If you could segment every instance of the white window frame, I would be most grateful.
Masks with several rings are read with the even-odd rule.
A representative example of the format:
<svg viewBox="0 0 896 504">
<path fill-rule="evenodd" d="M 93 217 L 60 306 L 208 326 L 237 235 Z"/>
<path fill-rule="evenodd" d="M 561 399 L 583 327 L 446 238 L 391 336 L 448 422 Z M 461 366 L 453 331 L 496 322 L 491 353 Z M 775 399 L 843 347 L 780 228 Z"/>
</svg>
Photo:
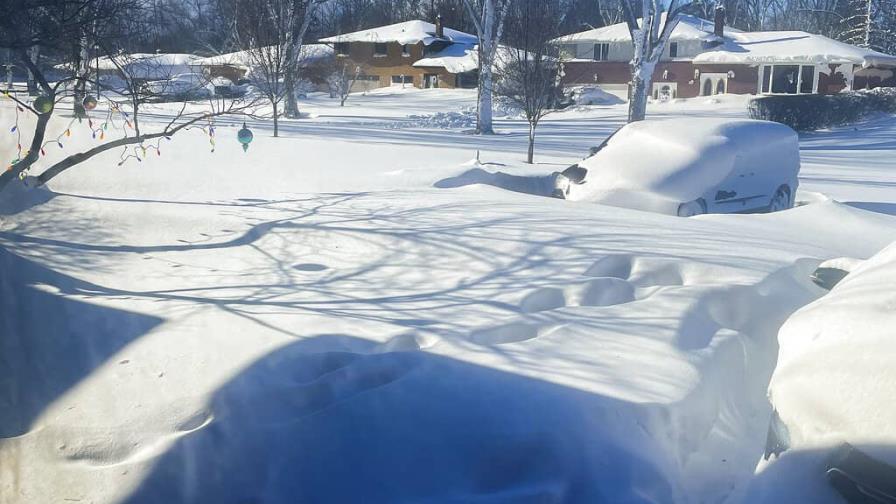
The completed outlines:
<svg viewBox="0 0 896 504">
<path fill-rule="evenodd" d="M 757 94 L 768 95 L 790 95 L 793 93 L 776 93 L 772 92 L 772 83 L 775 66 L 798 66 L 799 70 L 797 73 L 797 94 L 818 94 L 819 75 L 820 73 L 818 64 L 807 62 L 789 62 L 787 63 L 775 64 L 771 63 L 758 65 L 757 90 Z M 800 91 L 802 88 L 802 66 L 813 66 L 813 86 L 811 93 L 804 93 Z M 768 92 L 763 92 L 763 75 L 765 68 L 770 66 L 771 70 L 768 74 Z M 851 80 L 847 79 L 847 85 L 851 88 L 852 84 Z"/>
<path fill-rule="evenodd" d="M 595 42 L 592 47 L 593 52 L 592 59 L 595 61 L 609 61 L 610 43 L 602 42 Z"/>
</svg>

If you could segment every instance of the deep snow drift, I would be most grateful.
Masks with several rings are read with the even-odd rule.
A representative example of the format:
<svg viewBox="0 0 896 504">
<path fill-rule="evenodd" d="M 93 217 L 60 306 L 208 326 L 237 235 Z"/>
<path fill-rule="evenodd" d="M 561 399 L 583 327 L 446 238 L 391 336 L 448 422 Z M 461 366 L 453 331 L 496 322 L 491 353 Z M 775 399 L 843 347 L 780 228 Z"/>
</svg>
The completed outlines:
<svg viewBox="0 0 896 504">
<path fill-rule="evenodd" d="M 821 260 L 843 256 L 867 259 L 896 239 L 896 216 L 857 208 L 896 201 L 892 189 L 881 189 L 888 150 L 871 151 L 854 165 L 841 145 L 865 145 L 896 130 L 896 120 L 878 124 L 881 137 L 865 137 L 842 130 L 807 136 L 803 188 L 825 187 L 852 206 L 806 192 L 796 198 L 809 204 L 773 215 L 712 215 L 689 219 L 517 193 L 478 184 L 436 189 L 433 183 L 463 174 L 473 154 L 513 175 L 547 174 L 579 160 L 623 121 L 625 107 L 582 107 L 549 117 L 541 127 L 538 166 L 520 164 L 527 137 L 523 120 L 499 120 L 500 135 L 483 139 L 456 129 L 394 129 L 409 116 L 470 107 L 475 93 L 389 90 L 351 98 L 345 110 L 320 97 L 304 105 L 312 119 L 283 122 L 287 138 L 273 139 L 260 121 L 251 123 L 257 138 L 246 155 L 232 139 L 237 125 L 221 121 L 216 153 L 202 134 L 190 131 L 165 144 L 161 156 L 117 166 L 117 153 L 101 157 L 60 175 L 46 190 L 18 191 L 19 206 L 0 217 L 1 364 L 0 369 L 0 502 L 18 503 L 77 501 L 103 503 L 186 502 L 255 503 L 332 502 L 719 502 L 743 494 L 762 455 L 770 411 L 765 392 L 777 358 L 777 329 L 791 313 L 825 293 L 807 278 Z M 745 115 L 741 98 L 655 103 L 651 114 Z M 67 150 L 94 142 L 76 130 Z M 47 163 L 63 152 L 49 149 Z"/>
</svg>

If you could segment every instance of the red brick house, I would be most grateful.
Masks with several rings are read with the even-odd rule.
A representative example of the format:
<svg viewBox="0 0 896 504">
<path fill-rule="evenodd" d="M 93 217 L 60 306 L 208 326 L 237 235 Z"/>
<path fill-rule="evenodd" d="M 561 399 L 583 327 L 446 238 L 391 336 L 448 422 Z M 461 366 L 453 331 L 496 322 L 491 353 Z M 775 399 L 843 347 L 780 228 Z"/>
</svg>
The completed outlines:
<svg viewBox="0 0 896 504">
<path fill-rule="evenodd" d="M 800 31 L 745 32 L 724 26 L 724 11 L 719 10 L 714 22 L 683 14 L 653 74 L 653 97 L 691 97 L 723 93 L 744 94 L 790 94 L 835 93 L 845 89 L 858 89 L 882 86 L 896 86 L 896 57 L 836 41 L 829 38 Z M 564 63 L 564 82 L 569 85 L 596 84 L 607 90 L 624 96 L 627 92 L 630 73 L 628 63 L 634 53 L 627 25 L 621 23 L 559 38 L 555 42 L 560 45 Z"/>
</svg>

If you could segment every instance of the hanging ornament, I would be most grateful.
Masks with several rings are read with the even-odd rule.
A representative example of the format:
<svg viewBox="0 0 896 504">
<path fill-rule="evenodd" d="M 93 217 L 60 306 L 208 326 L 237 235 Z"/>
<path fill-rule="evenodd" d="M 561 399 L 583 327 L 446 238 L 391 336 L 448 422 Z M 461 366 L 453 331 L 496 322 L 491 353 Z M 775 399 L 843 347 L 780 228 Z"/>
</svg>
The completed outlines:
<svg viewBox="0 0 896 504">
<path fill-rule="evenodd" d="M 75 103 L 74 106 L 74 114 L 76 118 L 81 119 L 87 117 L 86 111 L 84 106 L 80 103 Z"/>
<path fill-rule="evenodd" d="M 248 129 L 244 121 L 242 129 L 238 130 L 238 140 L 242 145 L 244 152 L 248 151 L 249 145 L 253 139 L 253 135 L 252 131 Z"/>
<path fill-rule="evenodd" d="M 82 103 L 83 107 L 88 111 L 94 110 L 98 103 L 96 98 L 91 95 L 87 95 L 84 99 Z"/>
<path fill-rule="evenodd" d="M 32 105 L 36 111 L 40 114 L 46 114 L 52 111 L 54 106 L 53 100 L 47 96 L 43 95 L 37 97 L 34 101 Z"/>
</svg>

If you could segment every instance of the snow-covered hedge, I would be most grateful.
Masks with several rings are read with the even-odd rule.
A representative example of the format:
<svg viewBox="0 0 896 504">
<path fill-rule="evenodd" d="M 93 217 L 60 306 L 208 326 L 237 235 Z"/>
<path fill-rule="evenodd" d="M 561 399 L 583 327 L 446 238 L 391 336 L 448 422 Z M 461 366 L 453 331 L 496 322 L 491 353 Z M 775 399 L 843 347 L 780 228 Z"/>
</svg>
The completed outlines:
<svg viewBox="0 0 896 504">
<path fill-rule="evenodd" d="M 896 113 L 896 88 L 876 88 L 878 89 L 849 92 L 832 95 L 780 95 L 759 97 L 750 101 L 750 116 L 755 119 L 762 119 L 784 123 L 798 131 L 806 131 L 847 124 L 857 121 L 874 112 L 885 112 Z"/>
</svg>

